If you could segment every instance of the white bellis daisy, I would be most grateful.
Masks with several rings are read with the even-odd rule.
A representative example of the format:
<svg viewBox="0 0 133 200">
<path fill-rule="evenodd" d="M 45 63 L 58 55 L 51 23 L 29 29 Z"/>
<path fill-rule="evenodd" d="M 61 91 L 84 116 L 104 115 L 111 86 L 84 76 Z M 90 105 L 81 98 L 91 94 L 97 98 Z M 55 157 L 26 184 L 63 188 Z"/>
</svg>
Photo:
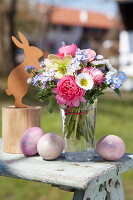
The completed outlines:
<svg viewBox="0 0 133 200">
<path fill-rule="evenodd" d="M 94 84 L 93 78 L 90 74 L 86 73 L 83 73 L 79 74 L 76 78 L 76 82 L 79 87 L 84 89 L 85 90 L 91 90 L 93 88 Z"/>
</svg>

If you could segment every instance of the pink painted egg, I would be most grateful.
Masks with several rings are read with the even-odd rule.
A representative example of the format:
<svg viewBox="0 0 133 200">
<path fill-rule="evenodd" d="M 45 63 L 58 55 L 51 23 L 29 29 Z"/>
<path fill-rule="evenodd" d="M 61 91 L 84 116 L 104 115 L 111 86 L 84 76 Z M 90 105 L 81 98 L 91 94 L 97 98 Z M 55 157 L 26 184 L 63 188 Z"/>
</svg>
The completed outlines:
<svg viewBox="0 0 133 200">
<path fill-rule="evenodd" d="M 28 129 L 24 132 L 24 133 L 21 139 L 20 146 L 21 150 L 25 156 L 31 156 L 36 154 L 37 152 L 37 144 L 40 138 L 41 137 L 45 134 L 44 133 L 42 129 L 38 127 L 32 127 Z"/>
<path fill-rule="evenodd" d="M 47 160 L 51 160 L 55 159 L 60 156 L 64 148 L 64 141 L 62 137 L 54 133 L 48 133 L 46 134 L 40 138 L 38 143 L 37 145 L 37 149 L 40 156 Z"/>
<path fill-rule="evenodd" d="M 125 145 L 122 139 L 119 137 L 115 135 L 108 135 L 103 137 L 98 141 L 98 142 L 96 146 L 97 153 L 102 157 L 107 160 L 114 161 L 120 159 L 123 155 L 125 151 Z"/>
</svg>

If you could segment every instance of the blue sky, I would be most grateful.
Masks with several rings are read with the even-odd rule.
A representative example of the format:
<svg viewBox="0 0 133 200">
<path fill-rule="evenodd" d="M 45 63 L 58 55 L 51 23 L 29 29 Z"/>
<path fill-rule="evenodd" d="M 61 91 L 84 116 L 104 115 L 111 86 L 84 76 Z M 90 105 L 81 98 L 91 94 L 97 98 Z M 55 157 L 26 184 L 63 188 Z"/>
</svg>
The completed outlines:
<svg viewBox="0 0 133 200">
<path fill-rule="evenodd" d="M 118 9 L 117 4 L 116 2 L 112 2 L 108 0 L 37 0 L 40 2 L 48 4 L 54 4 L 65 7 L 78 9 L 82 9 L 96 11 L 104 13 L 111 16 L 111 15 L 115 15 L 118 14 Z"/>
</svg>

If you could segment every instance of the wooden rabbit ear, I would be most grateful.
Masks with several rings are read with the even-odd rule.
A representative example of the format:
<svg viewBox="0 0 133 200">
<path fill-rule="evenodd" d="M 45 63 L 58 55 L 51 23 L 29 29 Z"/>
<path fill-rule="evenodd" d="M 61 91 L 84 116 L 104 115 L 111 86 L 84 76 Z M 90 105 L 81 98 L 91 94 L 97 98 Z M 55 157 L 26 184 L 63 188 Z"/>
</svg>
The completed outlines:
<svg viewBox="0 0 133 200">
<path fill-rule="evenodd" d="M 29 46 L 29 43 L 25 36 L 20 32 L 18 32 L 19 37 L 24 46 Z"/>
<path fill-rule="evenodd" d="M 23 48 L 23 44 L 17 40 L 14 36 L 11 36 L 12 39 L 15 45 L 20 48 Z"/>
</svg>

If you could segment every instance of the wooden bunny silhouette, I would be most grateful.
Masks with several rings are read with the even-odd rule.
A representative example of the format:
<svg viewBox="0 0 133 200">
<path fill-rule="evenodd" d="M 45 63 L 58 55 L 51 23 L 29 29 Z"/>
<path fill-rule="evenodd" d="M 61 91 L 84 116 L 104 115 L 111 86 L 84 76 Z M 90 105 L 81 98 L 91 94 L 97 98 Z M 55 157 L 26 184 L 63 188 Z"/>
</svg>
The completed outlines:
<svg viewBox="0 0 133 200">
<path fill-rule="evenodd" d="M 28 90 L 28 85 L 27 80 L 33 76 L 32 74 L 28 74 L 25 69 L 25 67 L 29 65 L 33 65 L 38 69 L 40 68 L 40 64 L 38 60 L 40 58 L 43 56 L 43 52 L 39 49 L 33 46 L 29 46 L 29 42 L 21 32 L 18 32 L 19 37 L 21 41 L 20 43 L 13 35 L 12 38 L 12 39 L 16 46 L 23 49 L 24 50 L 25 60 L 19 65 L 15 68 L 13 69 L 8 78 L 8 88 L 6 91 L 7 95 L 13 95 L 15 99 L 15 107 L 19 108 L 23 108 L 28 106 L 24 104 L 23 105 L 22 100 L 23 98 L 26 94 Z"/>
</svg>

